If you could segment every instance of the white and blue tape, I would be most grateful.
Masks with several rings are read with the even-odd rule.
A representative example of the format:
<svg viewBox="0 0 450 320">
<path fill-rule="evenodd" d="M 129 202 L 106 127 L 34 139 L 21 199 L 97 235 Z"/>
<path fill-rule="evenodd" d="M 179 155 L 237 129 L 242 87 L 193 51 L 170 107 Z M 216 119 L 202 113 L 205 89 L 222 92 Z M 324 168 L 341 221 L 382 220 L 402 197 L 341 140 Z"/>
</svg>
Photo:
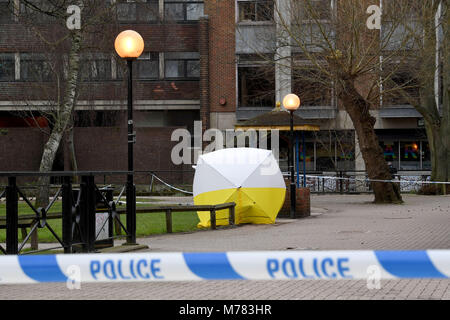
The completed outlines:
<svg viewBox="0 0 450 320">
<path fill-rule="evenodd" d="M 413 278 L 450 278 L 450 250 L 429 250 L 425 251 L 276 251 L 230 252 L 192 253 L 156 253 L 40 255 L 0 256 L 0 284 L 9 284 L 51 282 L 63 282 L 75 280 L 82 282 L 172 281 L 203 280 L 266 280 L 321 279 L 367 279 L 369 267 L 378 266 L 380 279 Z"/>
</svg>

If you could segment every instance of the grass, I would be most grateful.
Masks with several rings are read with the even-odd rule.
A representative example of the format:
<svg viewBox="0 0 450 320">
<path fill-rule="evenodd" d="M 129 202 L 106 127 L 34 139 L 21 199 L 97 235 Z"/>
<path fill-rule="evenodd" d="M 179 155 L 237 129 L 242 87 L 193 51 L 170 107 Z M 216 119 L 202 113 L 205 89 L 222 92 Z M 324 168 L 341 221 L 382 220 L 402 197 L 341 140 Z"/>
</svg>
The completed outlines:
<svg viewBox="0 0 450 320">
<path fill-rule="evenodd" d="M 156 234 L 161 234 L 166 233 L 166 224 L 165 213 L 161 212 L 162 213 L 149 213 L 137 214 L 136 223 L 137 232 L 136 233 L 137 237 L 143 237 Z M 196 212 L 172 212 L 172 226 L 173 232 L 189 232 L 198 230 L 197 225 L 199 220 Z M 46 227 L 38 230 L 38 237 L 40 243 L 58 242 Z M 62 223 L 61 219 L 52 219 L 46 221 L 61 239 L 62 237 Z M 19 202 L 19 216 L 34 214 L 33 210 L 24 202 Z M 61 212 L 61 201 L 56 201 L 48 213 L 54 213 Z M 0 204 L 0 216 L 6 216 L 6 205 L 3 200 Z M 0 243 L 5 242 L 6 240 L 6 229 L 0 229 Z M 155 202 L 151 203 L 147 204 L 137 204 L 137 207 L 147 207 L 156 206 Z M 122 213 L 120 219 L 124 226 L 126 226 L 126 215 Z M 19 241 L 22 240 L 20 229 L 19 231 Z M 125 205 L 121 206 L 117 208 L 125 208 Z"/>
</svg>

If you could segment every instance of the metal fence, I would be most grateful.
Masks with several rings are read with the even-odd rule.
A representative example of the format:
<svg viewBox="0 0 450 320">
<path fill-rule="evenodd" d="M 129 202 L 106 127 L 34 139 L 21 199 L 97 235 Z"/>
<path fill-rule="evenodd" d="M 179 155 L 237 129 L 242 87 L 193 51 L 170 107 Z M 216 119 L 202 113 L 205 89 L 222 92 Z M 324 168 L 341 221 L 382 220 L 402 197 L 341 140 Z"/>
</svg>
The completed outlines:
<svg viewBox="0 0 450 320">
<path fill-rule="evenodd" d="M 370 179 L 365 171 L 336 171 L 332 172 L 306 172 L 306 187 L 310 188 L 311 192 L 318 193 L 339 193 L 343 194 L 350 193 L 368 193 L 372 192 Z M 430 173 L 421 171 L 416 172 L 412 171 L 392 175 L 393 176 L 393 181 L 397 181 L 400 185 L 400 191 L 405 193 L 410 192 L 417 192 L 422 186 L 424 182 L 430 181 Z M 304 185 L 305 176 L 301 173 L 296 180 L 300 186 Z M 286 179 L 290 178 L 288 173 L 283 173 Z"/>
<path fill-rule="evenodd" d="M 78 252 L 93 252 L 96 245 L 110 243 L 117 237 L 126 237 L 127 241 L 136 237 L 135 219 L 127 214 L 126 226 L 122 223 L 115 207 L 126 191 L 125 185 L 113 187 L 109 186 L 99 186 L 94 179 L 103 176 L 125 177 L 130 172 L 51 172 L 47 173 L 29 172 L 0 172 L 0 177 L 7 178 L 7 185 L 0 187 L 0 200 L 6 200 L 6 216 L 0 216 L 0 229 L 6 229 L 6 248 L 0 245 L 0 251 L 6 254 L 20 254 L 32 235 L 39 229 L 45 229 L 50 232 L 58 246 L 44 249 L 45 250 L 62 248 L 65 253 Z M 61 179 L 61 184 L 53 184 L 51 188 L 54 192 L 45 208 L 33 205 L 26 189 L 33 190 L 28 187 L 22 187 L 17 181 L 19 177 L 40 177 L 41 175 Z M 53 219 L 61 219 L 60 230 L 55 230 L 48 222 Z M 118 236 L 113 236 L 113 222 L 125 233 Z M 29 233 L 22 233 L 22 240 L 19 244 L 18 229 L 25 230 L 30 227 Z M 55 204 L 59 198 L 62 199 L 60 212 L 55 212 Z M 132 191 L 130 194 L 125 194 L 128 202 L 136 202 Z M 116 188 L 119 193 L 117 199 L 113 201 L 113 193 Z M 74 184 L 75 177 L 80 183 Z M 41 250 L 25 252 L 34 253 Z M 31 210 L 32 214 L 27 213 Z"/>
</svg>

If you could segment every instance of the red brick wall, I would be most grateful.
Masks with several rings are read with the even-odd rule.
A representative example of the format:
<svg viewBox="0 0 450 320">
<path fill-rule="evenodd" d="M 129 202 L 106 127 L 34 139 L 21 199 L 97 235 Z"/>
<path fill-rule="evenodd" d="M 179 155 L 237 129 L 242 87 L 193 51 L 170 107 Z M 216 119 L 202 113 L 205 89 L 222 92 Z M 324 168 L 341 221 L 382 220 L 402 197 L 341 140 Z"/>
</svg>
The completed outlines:
<svg viewBox="0 0 450 320">
<path fill-rule="evenodd" d="M 210 29 L 209 33 L 210 47 L 209 45 L 210 63 L 210 112 L 235 112 L 236 108 L 236 82 L 235 59 L 235 0 L 205 0 L 205 14 L 209 16 Z M 226 106 L 219 105 L 219 101 L 221 97 L 226 98 Z"/>
<path fill-rule="evenodd" d="M 41 158 L 44 143 L 48 137 L 37 128 L 6 128 L 4 129 L 0 129 L 0 171 L 25 171 L 38 170 Z"/>
<path fill-rule="evenodd" d="M 105 127 L 91 127 L 89 128 L 75 128 L 74 139 L 79 171 L 127 171 L 127 128 Z M 170 142 L 171 134 L 176 127 L 153 128 L 136 128 L 137 136 L 137 141 L 134 148 L 135 171 L 157 171 L 157 175 L 171 183 L 192 183 L 192 174 L 182 174 L 181 170 L 193 170 L 189 165 L 174 165 L 171 161 L 171 151 L 173 146 L 179 142 Z M 0 171 L 38 171 L 44 145 L 49 137 L 36 128 L 9 128 L 0 130 Z M 136 182 L 148 184 L 150 180 L 149 175 L 137 175 Z M 70 170 L 66 146 L 64 166 L 66 170 Z"/>
<path fill-rule="evenodd" d="M 87 128 L 75 128 L 74 135 L 74 141 L 77 158 L 78 170 L 83 171 L 127 171 L 127 166 L 128 152 L 127 145 L 127 128 L 111 127 L 89 127 Z M 134 146 L 134 169 L 137 171 L 159 171 L 157 175 L 171 183 L 181 183 L 182 175 L 179 171 L 192 169 L 187 165 L 176 165 L 171 162 L 171 150 L 178 142 L 171 142 L 171 134 L 177 127 L 151 127 L 147 128 L 135 128 L 136 134 L 136 142 Z M 139 175 L 135 179 L 137 184 L 145 183 L 149 183 L 149 176 Z M 70 170 L 66 150 L 66 170 Z"/>
</svg>

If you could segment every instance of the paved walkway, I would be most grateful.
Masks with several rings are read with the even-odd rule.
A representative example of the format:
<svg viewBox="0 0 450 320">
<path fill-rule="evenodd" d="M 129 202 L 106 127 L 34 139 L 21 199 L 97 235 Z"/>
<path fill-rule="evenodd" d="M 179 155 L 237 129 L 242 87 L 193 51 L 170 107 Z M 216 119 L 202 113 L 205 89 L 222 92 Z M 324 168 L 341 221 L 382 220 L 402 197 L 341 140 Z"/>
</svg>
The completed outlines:
<svg viewBox="0 0 450 320">
<path fill-rule="evenodd" d="M 358 250 L 401 250 L 450 249 L 450 196 L 433 197 L 429 196 L 404 195 L 405 205 L 375 205 L 371 203 L 372 197 L 368 195 L 312 195 L 313 215 L 309 218 L 299 220 L 281 219 L 274 225 L 245 225 L 233 228 L 166 235 L 161 235 L 138 239 L 139 244 L 147 244 L 152 252 L 173 251 L 231 251 L 254 250 L 331 250 L 335 249 Z M 64 284 L 10 285 L 0 287 L 0 299 L 181 299 L 185 300 L 214 299 L 232 300 L 251 299 L 450 299 L 450 280 L 427 280 L 397 280 L 381 281 L 381 289 L 367 289 L 365 281 L 330 280 L 300 281 L 229 281 L 99 284 L 82 284 L 81 290 L 68 290 Z M 179 201 L 190 201 L 189 197 Z"/>
</svg>

